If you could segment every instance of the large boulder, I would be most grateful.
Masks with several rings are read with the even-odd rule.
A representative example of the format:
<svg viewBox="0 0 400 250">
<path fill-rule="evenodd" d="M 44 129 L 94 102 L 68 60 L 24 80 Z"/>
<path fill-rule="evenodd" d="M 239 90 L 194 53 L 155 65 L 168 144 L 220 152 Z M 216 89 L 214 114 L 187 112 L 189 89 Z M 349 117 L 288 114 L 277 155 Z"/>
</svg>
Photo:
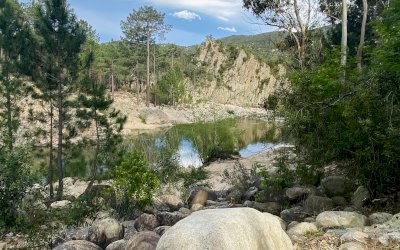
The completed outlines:
<svg viewBox="0 0 400 250">
<path fill-rule="evenodd" d="M 89 182 L 77 179 L 70 177 L 65 177 L 67 178 L 63 178 L 63 197 L 68 197 L 76 199 L 77 198 L 84 194 L 89 184 Z M 54 190 L 57 190 L 58 186 L 58 182 L 55 182 L 53 185 Z M 47 185 L 45 189 L 49 190 L 49 185 Z"/>
<path fill-rule="evenodd" d="M 370 194 L 368 190 L 368 189 L 363 186 L 359 186 L 355 192 L 353 194 L 352 199 L 351 199 L 354 206 L 358 208 L 360 208 L 364 206 L 371 198 Z"/>
<path fill-rule="evenodd" d="M 69 241 L 65 243 L 54 248 L 53 250 L 102 250 L 102 248 L 91 242 L 83 240 L 72 240 L 74 241 Z"/>
<path fill-rule="evenodd" d="M 74 240 L 86 240 L 88 236 L 88 232 L 89 228 L 73 228 L 71 229 L 67 229 L 61 232 L 57 237 L 54 243 L 56 245 L 58 245 L 62 243 Z"/>
<path fill-rule="evenodd" d="M 172 226 L 178 222 L 188 216 L 178 211 L 174 211 L 176 212 L 161 212 L 156 215 L 157 220 L 160 222 L 160 225 L 165 226 Z"/>
<path fill-rule="evenodd" d="M 154 207 L 159 211 L 176 211 L 183 207 L 184 205 L 183 201 L 178 197 L 173 195 L 164 195 L 154 198 L 153 201 Z"/>
<path fill-rule="evenodd" d="M 317 233 L 318 231 L 318 229 L 314 223 L 303 222 L 297 224 L 292 227 L 287 231 L 288 235 L 304 235 L 308 234 Z"/>
<path fill-rule="evenodd" d="M 186 202 L 192 206 L 194 204 L 200 204 L 204 206 L 207 200 L 213 200 L 213 201 L 217 200 L 218 197 L 215 191 L 211 190 L 208 188 L 200 186 L 199 186 L 192 188 L 192 189 Z"/>
<path fill-rule="evenodd" d="M 251 201 L 255 201 L 255 196 L 258 191 L 258 188 L 253 186 L 249 188 L 243 196 L 243 200 L 245 201 L 249 200 Z"/>
<path fill-rule="evenodd" d="M 343 234 L 340 238 L 340 239 L 342 243 L 347 242 L 360 242 L 366 244 L 367 244 L 368 237 L 370 237 L 366 233 L 354 230 L 355 231 L 349 231 Z"/>
<path fill-rule="evenodd" d="M 88 234 L 88 240 L 98 245 L 103 248 L 105 248 L 111 243 L 118 240 L 122 239 L 124 236 L 124 232 L 123 227 L 119 222 L 114 219 L 110 218 L 105 219 L 101 220 L 95 222 L 89 229 Z"/>
<path fill-rule="evenodd" d="M 69 207 L 71 203 L 71 201 L 67 200 L 63 200 L 59 201 L 51 202 L 50 207 L 57 210 L 61 210 L 65 209 Z"/>
<path fill-rule="evenodd" d="M 271 186 L 267 186 L 262 190 L 257 193 L 257 200 L 260 202 L 271 202 L 286 203 L 288 200 L 285 193 L 285 190 L 279 187 Z"/>
<path fill-rule="evenodd" d="M 252 201 L 246 201 L 243 205 L 247 207 L 250 207 L 262 212 L 265 212 L 270 213 L 275 215 L 279 215 L 282 209 L 282 205 L 276 202 L 267 202 L 263 203 Z"/>
<path fill-rule="evenodd" d="M 127 240 L 119 240 L 117 241 L 116 241 L 108 245 L 105 250 L 125 250 L 128 242 Z"/>
<path fill-rule="evenodd" d="M 347 242 L 345 243 L 341 245 L 340 244 L 339 250 L 363 250 L 367 249 L 360 243 L 356 242 Z"/>
<path fill-rule="evenodd" d="M 302 221 L 310 215 L 304 208 L 300 206 L 295 206 L 297 207 L 294 207 L 281 211 L 280 216 L 283 220 L 287 222 L 296 221 Z"/>
<path fill-rule="evenodd" d="M 124 230 L 124 238 L 125 240 L 129 240 L 132 236 L 138 232 L 135 227 L 135 220 L 129 220 L 131 221 L 126 221 L 122 222 L 122 223 Z"/>
<path fill-rule="evenodd" d="M 289 250 L 293 249 L 292 243 L 287 235 L 282 228 L 279 220 L 275 217 L 266 215 L 254 209 L 248 208 L 229 208 L 225 209 L 221 209 L 203 210 L 192 214 L 188 217 L 182 220 L 169 229 L 161 238 L 156 250 L 183 250 L 187 249 L 196 250 L 210 249 L 221 250 L 240 250 L 244 249 L 261 250 Z"/>
<path fill-rule="evenodd" d="M 145 232 L 140 232 L 132 237 L 129 241 L 126 247 L 126 250 L 155 250 L 159 241 L 160 237 L 157 233 L 148 231 L 143 231 Z"/>
<path fill-rule="evenodd" d="M 321 182 L 321 186 L 322 186 L 324 190 L 326 195 L 330 197 L 337 196 L 343 196 L 347 194 L 351 191 L 351 186 L 352 188 L 351 182 L 346 177 L 340 176 L 329 176 L 327 177 L 322 179 Z"/>
<path fill-rule="evenodd" d="M 355 212 L 335 211 L 325 211 L 327 212 L 323 212 L 317 216 L 316 221 L 318 225 L 319 225 L 323 228 L 343 228 L 362 227 L 366 225 L 367 220 L 365 216 Z"/>
<path fill-rule="evenodd" d="M 160 226 L 160 224 L 155 215 L 149 214 L 144 213 L 137 218 L 134 224 L 135 227 L 137 231 L 151 231 Z"/>
<path fill-rule="evenodd" d="M 99 205 L 103 205 L 108 206 L 114 208 L 116 207 L 116 196 L 114 188 L 111 185 L 107 184 L 95 184 L 93 185 L 88 187 L 85 192 L 84 195 L 92 200 Z"/>
<path fill-rule="evenodd" d="M 293 200 L 300 200 L 305 198 L 309 195 L 317 193 L 316 192 L 316 188 L 313 186 L 295 186 L 297 187 L 288 188 L 286 189 L 285 194 L 288 199 L 292 201 Z"/>
<path fill-rule="evenodd" d="M 311 195 L 305 200 L 304 205 L 305 209 L 311 214 L 315 214 L 319 213 L 323 211 L 331 210 L 333 207 L 333 203 L 332 199 L 325 197 L 313 195 Z"/>
<path fill-rule="evenodd" d="M 368 218 L 369 222 L 371 225 L 378 224 L 382 224 L 387 222 L 392 219 L 393 215 L 389 213 L 381 212 L 371 214 Z"/>
</svg>

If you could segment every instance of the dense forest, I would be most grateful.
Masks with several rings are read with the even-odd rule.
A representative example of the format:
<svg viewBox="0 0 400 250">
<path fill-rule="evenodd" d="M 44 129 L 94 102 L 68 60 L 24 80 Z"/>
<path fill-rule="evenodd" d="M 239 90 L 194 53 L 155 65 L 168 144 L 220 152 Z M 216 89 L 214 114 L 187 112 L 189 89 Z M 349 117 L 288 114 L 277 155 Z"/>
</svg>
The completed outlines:
<svg viewBox="0 0 400 250">
<path fill-rule="evenodd" d="M 43 221 L 65 219 L 65 223 L 76 223 L 85 216 L 96 211 L 95 205 L 87 196 L 76 202 L 71 213 L 58 213 L 39 212 L 23 202 L 27 189 L 39 181 L 49 184 L 49 202 L 63 199 L 65 168 L 77 163 L 79 151 L 90 145 L 90 187 L 99 179 L 114 179 L 124 196 L 118 212 L 125 213 L 134 207 L 144 207 L 151 202 L 154 190 L 172 180 L 183 180 L 187 188 L 195 180 L 207 178 L 203 169 L 184 171 L 177 170 L 176 162 L 160 158 L 158 166 L 150 167 L 144 154 L 123 144 L 122 130 L 126 119 L 119 111 L 112 108 L 115 92 L 129 92 L 143 100 L 147 106 L 191 104 L 191 99 L 187 97 L 185 82 L 198 83 L 208 78 L 219 78 L 207 71 L 207 65 L 196 60 L 201 45 L 186 47 L 156 42 L 173 27 L 163 22 L 166 15 L 147 5 L 133 11 L 121 24 L 123 35 L 120 40 L 101 43 L 95 30 L 84 20 L 79 20 L 66 0 L 42 0 L 24 4 L 14 0 L 0 0 L 0 234 L 16 230 L 32 234 Z M 303 2 L 295 0 L 296 5 L 292 11 L 292 1 L 270 1 L 242 0 L 243 8 L 251 13 L 262 23 L 277 28 L 275 32 L 252 36 L 235 36 L 217 40 L 233 63 L 240 49 L 257 55 L 257 59 L 268 65 L 283 64 L 286 70 L 285 81 L 290 84 L 276 89 L 273 94 L 265 97 L 262 107 L 273 112 L 275 118 L 283 118 L 284 124 L 282 135 L 295 146 L 296 162 L 289 162 L 283 157 L 274 182 L 283 187 L 296 183 L 319 185 L 325 166 L 335 162 L 347 176 L 351 176 L 368 189 L 373 198 L 399 194 L 400 185 L 400 1 L 356 0 L 349 2 L 335 0 Z M 42 180 L 32 171 L 33 157 L 45 158 L 46 178 Z M 214 158 L 231 153 L 218 148 L 211 153 Z M 25 105 L 28 99 L 42 104 L 40 109 Z M 90 128 L 93 135 L 82 140 L 82 134 Z M 20 127 L 27 124 L 33 129 L 21 133 Z M 110 168 L 108 173 L 101 172 L 105 165 Z M 165 152 L 164 157 L 171 157 L 172 152 Z M 290 170 L 287 166 L 295 164 L 295 170 Z"/>
</svg>

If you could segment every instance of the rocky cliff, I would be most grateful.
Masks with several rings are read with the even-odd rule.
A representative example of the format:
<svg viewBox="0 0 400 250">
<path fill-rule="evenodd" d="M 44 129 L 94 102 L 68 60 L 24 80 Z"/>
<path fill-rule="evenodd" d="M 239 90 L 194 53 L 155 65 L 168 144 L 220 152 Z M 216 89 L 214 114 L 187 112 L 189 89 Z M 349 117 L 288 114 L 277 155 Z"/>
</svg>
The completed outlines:
<svg viewBox="0 0 400 250">
<path fill-rule="evenodd" d="M 258 106 L 281 84 L 283 84 L 283 79 L 285 75 L 285 68 L 281 65 L 275 65 L 273 68 L 260 60 L 254 55 L 242 49 L 230 45 L 226 45 L 219 41 L 208 39 L 200 46 L 197 61 L 197 67 L 204 67 L 204 73 L 201 79 L 187 79 L 185 84 L 188 97 L 193 103 L 206 102 L 213 102 L 223 104 L 230 104 L 240 106 Z"/>
</svg>

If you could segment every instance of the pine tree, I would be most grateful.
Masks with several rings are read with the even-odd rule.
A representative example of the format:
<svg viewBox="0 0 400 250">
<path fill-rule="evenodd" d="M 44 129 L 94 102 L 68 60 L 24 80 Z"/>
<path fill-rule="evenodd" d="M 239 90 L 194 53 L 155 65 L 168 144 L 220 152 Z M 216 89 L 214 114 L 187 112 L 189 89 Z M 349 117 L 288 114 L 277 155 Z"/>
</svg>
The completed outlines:
<svg viewBox="0 0 400 250">
<path fill-rule="evenodd" d="M 67 117 L 66 114 L 68 107 L 68 97 L 71 92 L 72 84 L 77 78 L 79 55 L 80 49 L 85 40 L 85 33 L 72 11 L 65 0 L 43 0 L 37 7 L 35 13 L 35 22 L 34 24 L 36 33 L 40 36 L 41 41 L 42 61 L 42 65 L 45 69 L 45 76 L 50 86 L 48 91 L 51 91 L 50 98 L 50 108 L 53 102 L 56 108 L 57 116 L 58 143 L 57 148 L 58 184 L 57 198 L 61 198 L 63 190 L 63 141 L 65 129 L 65 125 Z"/>
<path fill-rule="evenodd" d="M 96 77 L 96 73 L 93 69 L 93 63 L 95 59 L 95 48 L 97 44 L 97 39 L 93 30 L 87 25 L 88 39 L 83 48 L 81 59 L 81 71 L 82 77 L 80 86 L 79 105 L 81 107 L 77 113 L 78 117 L 81 118 L 81 124 L 83 128 L 87 128 L 94 124 L 94 130 L 95 134 L 94 139 L 95 149 L 93 158 L 91 174 L 92 182 L 98 178 L 98 168 L 99 164 L 107 165 L 109 157 L 116 147 L 116 144 L 120 142 L 120 138 L 119 133 L 122 129 L 126 118 L 120 115 L 119 112 L 110 109 L 113 100 L 107 93 L 107 86 L 98 83 Z M 99 157 L 101 152 L 101 157 Z"/>
</svg>

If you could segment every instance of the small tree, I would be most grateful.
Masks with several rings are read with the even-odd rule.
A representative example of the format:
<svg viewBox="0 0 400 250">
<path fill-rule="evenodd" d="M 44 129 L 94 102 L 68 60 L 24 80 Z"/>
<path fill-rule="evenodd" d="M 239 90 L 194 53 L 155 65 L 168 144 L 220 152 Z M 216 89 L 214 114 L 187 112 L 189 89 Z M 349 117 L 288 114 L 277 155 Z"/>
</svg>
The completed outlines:
<svg viewBox="0 0 400 250">
<path fill-rule="evenodd" d="M 157 100 L 159 104 L 167 104 L 174 105 L 182 99 L 184 95 L 184 91 L 183 80 L 184 80 L 182 71 L 177 68 L 171 70 L 158 81 L 153 90 L 154 94 L 154 100 Z"/>
<path fill-rule="evenodd" d="M 114 178 L 113 180 L 117 186 L 121 191 L 123 195 L 124 201 L 130 205 L 133 201 L 136 206 L 143 207 L 151 203 L 154 191 L 160 185 L 160 181 L 156 177 L 154 173 L 148 168 L 148 164 L 145 159 L 143 154 L 134 150 L 132 150 L 126 154 L 123 159 L 119 166 L 116 167 L 114 171 Z"/>
<path fill-rule="evenodd" d="M 150 44 L 154 42 L 157 37 L 162 38 L 165 32 L 169 31 L 172 27 L 170 25 L 164 24 L 164 20 L 165 14 L 159 12 L 152 7 L 148 6 L 145 6 L 133 11 L 128 17 L 126 21 L 121 21 L 121 27 L 126 39 L 130 44 L 135 45 L 146 44 L 147 52 L 147 75 L 146 98 L 146 105 L 149 106 L 150 90 Z"/>
</svg>

